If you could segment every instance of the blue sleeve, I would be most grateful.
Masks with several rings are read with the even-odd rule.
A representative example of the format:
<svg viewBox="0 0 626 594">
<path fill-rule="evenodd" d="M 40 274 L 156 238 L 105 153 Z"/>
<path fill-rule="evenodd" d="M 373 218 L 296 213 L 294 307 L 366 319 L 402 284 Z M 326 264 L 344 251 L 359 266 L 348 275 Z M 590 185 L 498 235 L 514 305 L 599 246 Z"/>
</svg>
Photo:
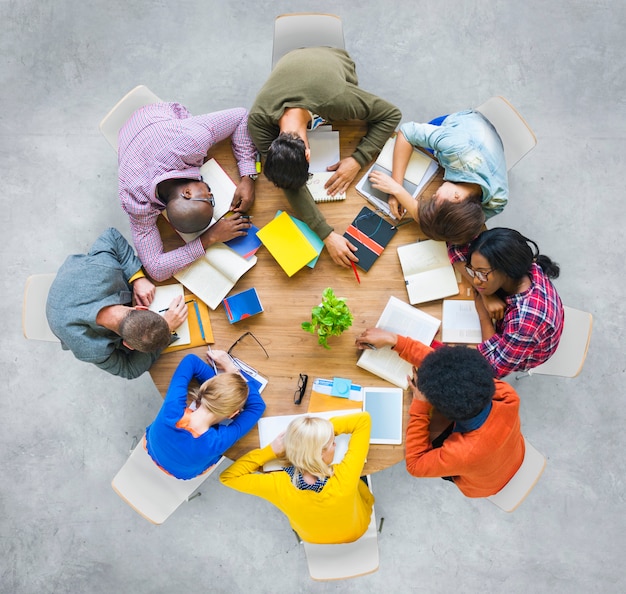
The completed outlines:
<svg viewBox="0 0 626 594">
<path fill-rule="evenodd" d="M 158 416 L 163 421 L 174 424 L 183 416 L 186 407 L 188 390 L 190 382 L 194 379 L 201 383 L 215 375 L 213 369 L 194 354 L 188 354 L 181 361 L 175 371 L 170 382 L 164 401 Z"/>
<path fill-rule="evenodd" d="M 117 262 L 124 272 L 126 281 L 139 271 L 141 267 L 141 263 L 126 240 L 116 228 L 109 228 L 102 233 L 90 249 L 89 256 L 103 253 L 107 253 Z"/>
</svg>

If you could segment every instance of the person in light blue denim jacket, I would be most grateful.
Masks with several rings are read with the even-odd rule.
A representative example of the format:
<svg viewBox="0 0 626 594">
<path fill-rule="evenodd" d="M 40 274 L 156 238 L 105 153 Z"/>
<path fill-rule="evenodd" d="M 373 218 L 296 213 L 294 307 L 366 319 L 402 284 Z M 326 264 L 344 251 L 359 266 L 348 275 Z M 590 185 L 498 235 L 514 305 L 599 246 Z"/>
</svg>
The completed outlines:
<svg viewBox="0 0 626 594">
<path fill-rule="evenodd" d="M 486 219 L 502 211 L 508 200 L 508 187 L 506 163 L 502 142 L 492 124 L 478 112 L 465 110 L 432 121 L 440 124 L 409 122 L 402 125 L 397 136 L 393 156 L 393 168 L 391 177 L 380 172 L 372 172 L 370 180 L 375 188 L 390 194 L 389 205 L 393 215 L 400 219 L 406 212 L 419 222 L 422 230 L 428 237 L 454 244 L 466 244 L 481 232 Z M 401 186 L 413 147 L 420 147 L 431 150 L 444 170 L 444 182 L 430 199 L 415 199 Z"/>
</svg>

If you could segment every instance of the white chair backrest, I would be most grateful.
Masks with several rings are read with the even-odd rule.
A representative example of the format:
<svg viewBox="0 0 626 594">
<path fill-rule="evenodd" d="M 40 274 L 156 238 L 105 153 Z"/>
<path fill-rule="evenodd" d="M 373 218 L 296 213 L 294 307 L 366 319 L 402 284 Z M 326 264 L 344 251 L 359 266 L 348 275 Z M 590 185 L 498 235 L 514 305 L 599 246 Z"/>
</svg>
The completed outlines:
<svg viewBox="0 0 626 594">
<path fill-rule="evenodd" d="M 112 486 L 115 492 L 140 515 L 154 524 L 162 524 L 183 502 L 187 501 L 194 492 L 217 468 L 226 459 L 223 457 L 205 473 L 189 480 L 178 479 L 168 474 L 157 466 L 145 449 L 145 435 L 132 452 L 124 465 L 113 479 Z"/>
<path fill-rule="evenodd" d="M 272 61 L 272 70 L 281 57 L 291 51 L 299 48 L 324 46 L 345 49 L 342 22 L 338 16 L 330 14 L 314 13 L 293 13 L 281 15 L 275 18 Z"/>
<path fill-rule="evenodd" d="M 505 511 L 512 512 L 519 506 L 536 484 L 544 470 L 546 465 L 546 458 L 539 452 L 525 439 L 525 454 L 522 464 L 516 473 L 504 487 L 498 493 L 486 498 Z"/>
<path fill-rule="evenodd" d="M 22 315 L 22 324 L 24 336 L 28 339 L 56 342 L 60 342 L 49 327 L 46 315 L 46 303 L 50 287 L 56 276 L 56 273 L 40 274 L 29 276 L 26 282 L 25 286 Z"/>
<path fill-rule="evenodd" d="M 555 352 L 547 361 L 536 367 L 528 370 L 529 375 L 539 374 L 559 376 L 572 378 L 577 376 L 581 371 L 588 351 L 592 331 L 593 319 L 590 313 L 564 306 L 564 325 L 559 344 Z"/>
<path fill-rule="evenodd" d="M 508 171 L 532 149 L 537 145 L 536 137 L 531 129 L 519 113 L 504 97 L 497 96 L 489 99 L 475 109 L 488 119 L 495 128 L 503 143 L 506 163 Z"/>
<path fill-rule="evenodd" d="M 361 576 L 377 571 L 379 567 L 379 556 L 375 510 L 372 508 L 371 520 L 367 530 L 359 539 L 351 543 L 339 544 L 316 544 L 303 542 L 310 575 L 312 579 L 319 581 L 337 580 Z M 371 491 L 371 476 L 368 476 L 368 484 Z"/>
<path fill-rule="evenodd" d="M 144 85 L 139 85 L 126 94 L 110 111 L 103 119 L 100 123 L 99 127 L 101 132 L 117 153 L 118 147 L 118 135 L 120 130 L 134 112 L 141 107 L 162 101 Z"/>
</svg>

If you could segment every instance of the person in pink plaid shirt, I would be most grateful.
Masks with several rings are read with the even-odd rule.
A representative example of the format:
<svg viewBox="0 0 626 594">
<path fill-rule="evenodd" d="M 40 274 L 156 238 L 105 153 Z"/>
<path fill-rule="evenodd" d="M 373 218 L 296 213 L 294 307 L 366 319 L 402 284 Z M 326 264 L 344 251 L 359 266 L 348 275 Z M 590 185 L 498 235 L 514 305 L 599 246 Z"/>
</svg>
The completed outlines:
<svg viewBox="0 0 626 594">
<path fill-rule="evenodd" d="M 254 184 L 256 177 L 256 150 L 247 131 L 248 112 L 242 107 L 192 117 L 185 107 L 177 103 L 157 103 L 138 109 L 120 130 L 118 158 L 119 166 L 119 195 L 122 207 L 129 216 L 132 235 L 138 256 L 148 274 L 157 281 L 165 280 L 205 254 L 206 248 L 214 243 L 245 235 L 250 226 L 249 219 L 242 215 L 252 206 L 255 197 Z M 236 190 L 232 205 L 236 215 L 222 219 L 207 229 L 212 219 L 214 202 L 210 188 L 202 179 L 200 169 L 211 146 L 227 137 L 232 137 L 232 146 L 241 178 Z M 199 237 L 180 248 L 165 253 L 156 222 L 159 215 L 165 208 L 174 227 L 180 231 L 190 233 L 206 229 Z"/>
<path fill-rule="evenodd" d="M 471 280 L 476 291 L 475 302 L 480 321 L 483 341 L 476 348 L 490 362 L 496 378 L 501 378 L 515 371 L 527 370 L 544 362 L 553 355 L 559 343 L 563 328 L 564 311 L 562 303 L 550 279 L 559 277 L 560 267 L 548 257 L 539 253 L 538 245 L 513 229 L 503 228 L 493 228 L 482 233 L 470 244 L 465 265 L 465 273 Z"/>
</svg>

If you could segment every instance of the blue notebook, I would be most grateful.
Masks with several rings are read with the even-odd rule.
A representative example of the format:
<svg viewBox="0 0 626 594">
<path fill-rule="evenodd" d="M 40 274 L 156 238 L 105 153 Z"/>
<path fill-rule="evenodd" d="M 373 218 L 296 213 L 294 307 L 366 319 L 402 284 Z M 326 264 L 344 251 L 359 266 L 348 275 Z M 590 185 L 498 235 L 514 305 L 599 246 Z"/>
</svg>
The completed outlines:
<svg viewBox="0 0 626 594">
<path fill-rule="evenodd" d="M 260 313 L 264 311 L 255 288 L 251 288 L 247 290 L 225 298 L 223 302 L 224 307 L 228 320 L 231 324 Z"/>
</svg>

